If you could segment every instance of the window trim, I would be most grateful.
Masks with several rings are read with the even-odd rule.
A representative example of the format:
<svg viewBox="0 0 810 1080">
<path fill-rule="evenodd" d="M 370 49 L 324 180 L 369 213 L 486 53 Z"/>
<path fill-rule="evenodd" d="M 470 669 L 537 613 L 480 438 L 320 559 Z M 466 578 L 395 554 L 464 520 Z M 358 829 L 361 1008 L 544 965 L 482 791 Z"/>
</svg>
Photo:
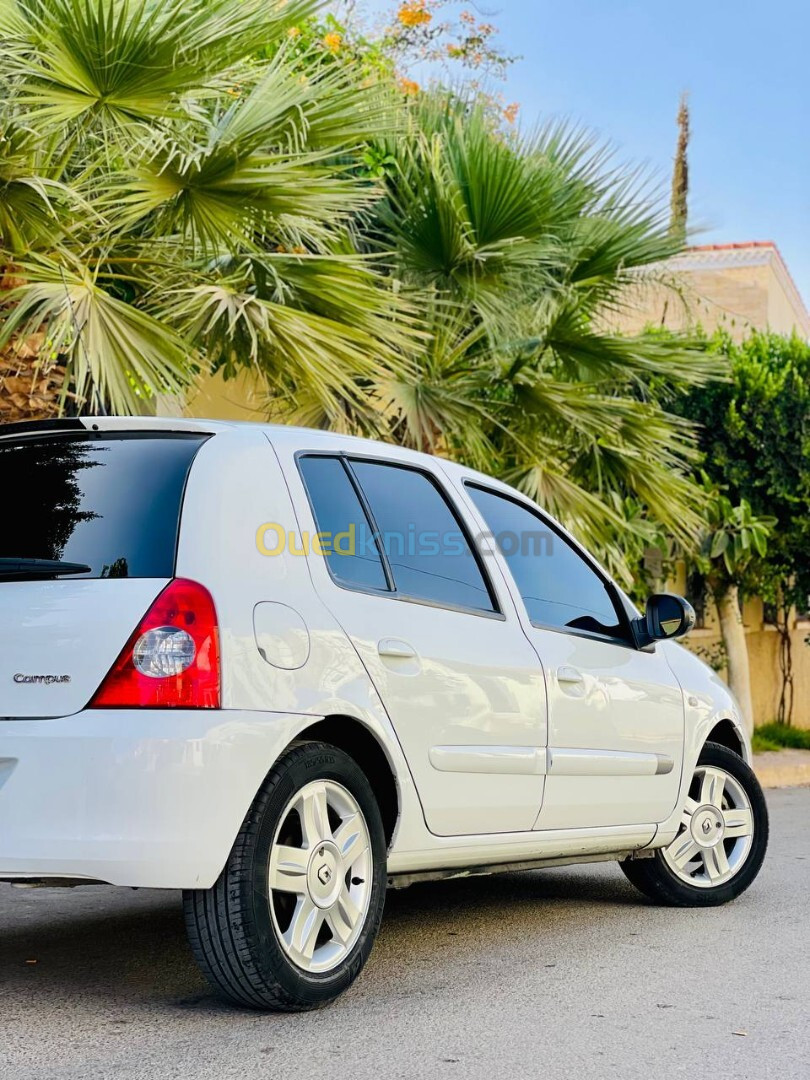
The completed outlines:
<svg viewBox="0 0 810 1080">
<path fill-rule="evenodd" d="M 612 604 L 619 624 L 625 632 L 625 637 L 593 632 L 574 627 L 557 626 L 533 620 L 505 556 L 499 549 L 498 554 L 504 560 L 527 620 L 535 628 L 604 642 L 637 650 L 631 629 L 629 616 L 614 583 L 587 551 L 567 537 L 558 524 L 537 506 L 517 493 L 505 492 L 475 480 L 466 478 L 461 481 L 465 489 L 475 489 L 513 503 L 536 517 L 577 556 L 586 567 L 601 581 Z M 475 502 L 474 498 L 470 496 L 472 502 L 485 525 L 490 529 L 484 515 Z M 490 530 L 490 536 L 494 539 L 495 534 Z"/>
<path fill-rule="evenodd" d="M 356 496 L 368 524 L 372 529 L 383 573 L 387 587 L 378 589 L 372 586 L 366 586 L 356 583 L 352 583 L 339 577 L 334 571 L 327 556 L 322 556 L 330 577 L 335 585 L 348 591 L 387 597 L 392 595 L 391 580 L 386 558 L 379 544 L 373 522 L 366 507 L 364 499 L 358 491 L 355 479 L 343 460 L 341 452 L 327 451 L 309 451 L 301 450 L 294 453 L 295 464 L 305 493 L 314 524 L 318 528 L 318 519 L 313 500 L 301 464 L 301 459 L 309 457 L 320 457 L 337 460 L 346 475 L 350 485 Z"/>
<path fill-rule="evenodd" d="M 502 622 L 506 621 L 499 598 L 478 551 L 472 542 L 469 527 L 463 513 L 439 479 L 428 470 L 406 463 L 394 461 L 387 457 L 340 450 L 313 450 L 299 449 L 293 455 L 314 522 L 317 527 L 317 517 L 310 493 L 299 461 L 305 457 L 326 457 L 339 460 L 347 475 L 374 536 L 386 580 L 390 584 L 388 589 L 376 589 L 344 582 L 334 573 L 326 556 L 324 562 L 331 580 L 338 587 L 347 591 L 443 610 L 472 615 Z M 353 460 L 409 470 L 425 477 L 437 490 L 453 516 L 478 568 L 493 607 L 491 611 L 417 596 L 398 590 L 388 556 L 380 542 L 381 532 L 362 486 L 352 467 Z"/>
<path fill-rule="evenodd" d="M 388 586 L 387 591 L 393 595 L 398 592 L 389 557 L 382 543 L 380 542 L 381 532 L 365 492 L 348 457 L 342 457 L 341 462 L 368 522 L 371 528 L 377 550 L 381 560 L 384 575 Z"/>
</svg>

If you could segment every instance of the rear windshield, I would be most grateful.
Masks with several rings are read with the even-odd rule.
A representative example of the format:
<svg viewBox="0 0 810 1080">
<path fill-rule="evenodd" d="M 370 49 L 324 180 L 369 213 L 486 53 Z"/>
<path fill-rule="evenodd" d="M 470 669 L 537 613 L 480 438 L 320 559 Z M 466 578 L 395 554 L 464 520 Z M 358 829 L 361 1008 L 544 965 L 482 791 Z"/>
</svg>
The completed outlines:
<svg viewBox="0 0 810 1080">
<path fill-rule="evenodd" d="M 103 433 L 37 434 L 0 440 L 0 489 L 5 507 L 0 532 L 0 558 L 61 560 L 90 566 L 90 572 L 70 576 L 92 578 L 113 577 L 160 578 L 173 576 L 182 497 L 191 462 L 207 435 L 180 433 Z"/>
</svg>

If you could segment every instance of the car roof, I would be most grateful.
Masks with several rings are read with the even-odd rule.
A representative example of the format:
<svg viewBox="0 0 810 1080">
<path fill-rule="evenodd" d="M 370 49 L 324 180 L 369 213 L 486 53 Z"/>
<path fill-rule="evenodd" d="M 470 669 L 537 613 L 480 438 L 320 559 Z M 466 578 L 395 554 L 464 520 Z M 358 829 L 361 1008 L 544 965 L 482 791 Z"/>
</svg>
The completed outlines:
<svg viewBox="0 0 810 1080">
<path fill-rule="evenodd" d="M 291 445 L 297 449 L 329 449 L 388 456 L 422 462 L 437 461 L 436 457 L 414 450 L 376 440 L 325 430 L 278 424 L 247 421 L 213 420 L 204 418 L 137 416 L 85 416 L 77 418 L 58 418 L 51 420 L 30 421 L 0 426 L 0 437 L 53 432 L 86 431 L 140 431 L 195 432 L 207 434 L 266 433 L 273 443 Z"/>
<path fill-rule="evenodd" d="M 445 458 L 382 441 L 321 429 L 262 422 L 167 416 L 110 416 L 104 415 L 21 422 L 0 426 L 0 438 L 15 435 L 68 431 L 158 431 L 215 434 L 264 432 L 274 444 L 290 446 L 296 450 L 333 450 L 386 458 L 434 468 L 439 467 L 448 475 L 458 479 L 476 480 L 507 492 L 519 493 L 504 483 L 488 475 Z"/>
</svg>

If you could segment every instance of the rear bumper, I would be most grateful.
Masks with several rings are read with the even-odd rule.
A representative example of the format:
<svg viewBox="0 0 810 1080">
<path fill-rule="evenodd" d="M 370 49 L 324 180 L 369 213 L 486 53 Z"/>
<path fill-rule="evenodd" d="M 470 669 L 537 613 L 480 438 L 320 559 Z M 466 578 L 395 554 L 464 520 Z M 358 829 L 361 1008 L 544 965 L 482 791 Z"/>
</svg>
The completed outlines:
<svg viewBox="0 0 810 1080">
<path fill-rule="evenodd" d="M 269 712 L 196 710 L 90 710 L 57 719 L 0 721 L 0 879 L 52 877 L 94 879 L 118 885 L 165 888 L 204 888 L 212 886 L 224 865 L 244 817 L 268 770 L 292 738 L 315 717 Z"/>
</svg>

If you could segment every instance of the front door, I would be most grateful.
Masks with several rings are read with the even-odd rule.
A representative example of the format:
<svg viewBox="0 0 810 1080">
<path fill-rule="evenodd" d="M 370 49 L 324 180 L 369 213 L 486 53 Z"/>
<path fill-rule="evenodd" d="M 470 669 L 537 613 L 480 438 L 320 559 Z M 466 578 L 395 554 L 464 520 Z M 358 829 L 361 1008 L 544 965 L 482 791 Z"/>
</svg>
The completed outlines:
<svg viewBox="0 0 810 1080">
<path fill-rule="evenodd" d="M 548 760 L 544 802 L 535 827 L 542 829 L 644 824 L 662 821 L 674 810 L 680 784 L 684 733 L 683 694 L 660 646 L 640 651 L 633 646 L 627 617 L 616 592 L 601 572 L 568 538 L 528 504 L 501 491 L 469 483 L 466 491 L 493 535 L 523 601 L 526 632 L 544 666 L 548 698 Z"/>
<path fill-rule="evenodd" d="M 543 672 L 501 581 L 498 596 L 436 474 L 396 462 L 307 452 L 284 463 L 296 502 L 302 531 L 320 532 L 322 552 L 308 555 L 316 588 L 355 646 L 383 702 L 408 761 L 429 830 L 439 835 L 482 834 L 532 830 L 541 805 L 545 770 L 546 708 Z"/>
</svg>

